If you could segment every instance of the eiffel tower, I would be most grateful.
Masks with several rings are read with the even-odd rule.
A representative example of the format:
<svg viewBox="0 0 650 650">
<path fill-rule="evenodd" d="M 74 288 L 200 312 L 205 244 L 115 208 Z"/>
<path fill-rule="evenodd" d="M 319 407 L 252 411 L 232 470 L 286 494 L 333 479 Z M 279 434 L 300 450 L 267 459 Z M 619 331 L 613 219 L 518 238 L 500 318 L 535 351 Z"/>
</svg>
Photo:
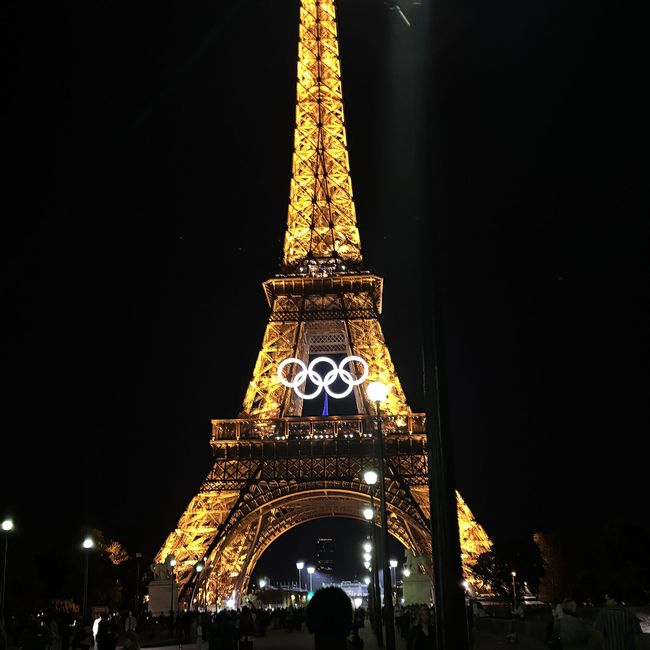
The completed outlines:
<svg viewBox="0 0 650 650">
<path fill-rule="evenodd" d="M 364 387 L 371 381 L 380 381 L 390 388 L 381 414 L 385 448 L 385 483 L 389 532 L 417 556 L 431 556 L 425 414 L 411 412 L 392 361 L 378 320 L 382 310 L 382 278 L 364 269 L 351 183 L 344 117 L 334 0 L 301 0 L 300 12 L 296 119 L 288 217 L 281 272 L 262 283 L 271 312 L 258 356 L 238 419 L 212 420 L 213 467 L 154 559 L 161 564 L 173 555 L 180 599 L 220 605 L 245 593 L 255 564 L 271 543 L 291 528 L 318 518 L 338 516 L 363 520 L 362 509 L 369 501 L 369 487 L 361 480 L 364 471 L 376 465 L 375 430 L 377 417 Z M 464 575 L 472 581 L 471 567 L 480 553 L 490 549 L 491 541 L 457 492 L 457 506 Z M 306 414 L 315 407 L 306 391 L 327 383 L 315 370 L 324 367 L 348 381 L 348 397 L 334 402 L 353 412 L 348 415 L 328 415 L 328 401 L 321 414 Z M 312 379 L 298 386 L 298 369 L 309 366 L 314 374 L 302 373 Z M 331 361 L 314 366 L 315 359 L 326 355 Z M 196 572 L 198 561 L 206 570 Z"/>
</svg>

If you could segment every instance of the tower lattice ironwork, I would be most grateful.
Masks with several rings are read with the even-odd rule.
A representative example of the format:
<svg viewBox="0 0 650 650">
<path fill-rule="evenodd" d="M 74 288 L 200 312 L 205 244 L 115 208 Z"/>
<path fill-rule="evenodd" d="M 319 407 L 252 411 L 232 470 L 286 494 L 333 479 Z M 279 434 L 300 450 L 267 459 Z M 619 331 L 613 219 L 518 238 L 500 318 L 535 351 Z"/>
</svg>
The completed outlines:
<svg viewBox="0 0 650 650">
<path fill-rule="evenodd" d="M 181 598 L 188 599 L 193 591 L 199 602 L 222 603 L 245 592 L 256 562 L 272 542 L 289 529 L 316 518 L 336 516 L 363 520 L 362 510 L 370 498 L 361 474 L 376 463 L 374 437 L 376 418 L 363 383 L 353 386 L 354 415 L 303 416 L 304 400 L 278 378 L 278 365 L 289 356 L 307 363 L 316 356 L 359 356 L 368 363 L 368 381 L 381 381 L 389 387 L 388 397 L 382 408 L 382 427 L 385 438 L 386 484 L 389 532 L 418 556 L 431 554 L 425 414 L 411 412 L 389 353 L 379 321 L 382 305 L 382 279 L 364 269 L 353 198 L 346 139 L 335 10 L 333 0 L 301 0 L 300 13 L 296 119 L 289 208 L 281 272 L 262 283 L 272 313 L 238 419 L 212 420 L 213 467 L 155 557 L 157 563 L 173 554 Z M 471 581 L 471 567 L 477 556 L 491 547 L 491 541 L 458 493 L 458 516 L 464 571 Z M 352 376 L 360 377 L 364 367 L 352 360 L 347 367 Z M 197 575 L 193 567 L 202 559 L 207 569 Z"/>
</svg>

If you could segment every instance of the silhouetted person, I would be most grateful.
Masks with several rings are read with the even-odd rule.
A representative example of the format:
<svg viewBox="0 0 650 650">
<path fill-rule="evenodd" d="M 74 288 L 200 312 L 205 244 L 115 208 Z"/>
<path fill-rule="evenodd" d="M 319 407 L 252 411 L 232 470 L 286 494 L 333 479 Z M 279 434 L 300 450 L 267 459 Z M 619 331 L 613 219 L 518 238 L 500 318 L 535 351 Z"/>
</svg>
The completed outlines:
<svg viewBox="0 0 650 650">
<path fill-rule="evenodd" d="M 250 640 L 249 637 L 255 636 L 255 623 L 250 610 L 248 606 L 243 606 L 241 610 L 239 621 L 240 644 L 240 648 L 247 647 Z"/>
<path fill-rule="evenodd" d="M 326 587 L 318 590 L 310 600 L 306 612 L 307 629 L 314 635 L 314 650 L 348 650 L 347 637 L 352 627 L 353 617 L 353 608 L 351 600 L 343 590 L 337 587 Z"/>
<path fill-rule="evenodd" d="M 116 644 L 115 636 L 112 624 L 107 615 L 102 615 L 99 623 L 97 636 L 96 637 L 96 650 L 115 650 Z"/>
<path fill-rule="evenodd" d="M 137 621 L 135 617 L 130 610 L 128 614 L 124 621 L 124 628 L 125 632 L 136 632 Z"/>
<path fill-rule="evenodd" d="M 425 605 L 421 605 L 417 613 L 417 617 L 414 625 L 410 630 L 408 641 L 408 650 L 428 650 L 434 646 L 434 629 L 430 609 Z"/>
<path fill-rule="evenodd" d="M 635 650 L 635 635 L 641 631 L 640 622 L 634 613 L 630 610 L 620 606 L 615 597 L 607 596 L 605 602 L 605 607 L 599 611 L 593 626 L 603 635 L 603 650 Z"/>
<path fill-rule="evenodd" d="M 70 640 L 70 622 L 68 616 L 62 614 L 60 621 L 61 646 L 61 650 L 69 650 Z"/>
<path fill-rule="evenodd" d="M 562 650 L 571 650 L 586 645 L 589 636 L 587 627 L 585 622 L 576 615 L 576 601 L 570 598 L 565 598 L 562 603 L 562 616 L 556 618 L 553 628 L 552 638 L 560 640 Z"/>
</svg>

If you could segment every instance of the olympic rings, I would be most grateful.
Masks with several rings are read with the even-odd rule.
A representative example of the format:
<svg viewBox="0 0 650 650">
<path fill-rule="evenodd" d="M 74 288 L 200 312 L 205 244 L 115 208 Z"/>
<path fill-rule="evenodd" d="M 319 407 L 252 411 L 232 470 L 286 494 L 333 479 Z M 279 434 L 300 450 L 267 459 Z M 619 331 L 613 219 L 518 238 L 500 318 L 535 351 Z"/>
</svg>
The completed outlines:
<svg viewBox="0 0 650 650">
<path fill-rule="evenodd" d="M 358 356 L 347 356 L 338 365 L 330 358 L 322 356 L 313 359 L 307 367 L 302 360 L 295 358 L 287 358 L 280 363 L 277 371 L 278 377 L 283 385 L 289 388 L 293 388 L 297 395 L 303 399 L 312 399 L 318 396 L 324 388 L 327 394 L 333 398 L 343 398 L 351 393 L 354 386 L 362 383 L 368 376 L 368 364 L 364 359 Z M 365 370 L 360 378 L 354 379 L 352 373 L 344 367 L 353 361 L 359 362 Z M 290 364 L 296 364 L 301 368 L 296 374 L 292 382 L 288 381 L 284 378 L 283 369 Z M 341 393 L 335 392 L 329 388 L 336 380 L 338 376 L 347 384 L 347 388 Z M 316 385 L 316 389 L 311 393 L 304 393 L 299 387 L 306 383 L 308 378 Z M 314 368 L 321 363 L 327 363 L 332 368 L 322 377 Z"/>
</svg>

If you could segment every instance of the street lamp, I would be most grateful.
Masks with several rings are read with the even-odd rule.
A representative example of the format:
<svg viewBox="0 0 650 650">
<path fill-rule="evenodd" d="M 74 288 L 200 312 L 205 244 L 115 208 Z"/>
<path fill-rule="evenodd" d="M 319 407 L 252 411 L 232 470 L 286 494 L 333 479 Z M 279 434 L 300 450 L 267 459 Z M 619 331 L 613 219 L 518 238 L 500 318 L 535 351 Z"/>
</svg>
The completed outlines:
<svg viewBox="0 0 650 650">
<path fill-rule="evenodd" d="M 195 565 L 195 570 L 199 576 L 197 582 L 200 580 L 200 574 L 205 570 L 206 566 L 204 560 L 199 560 Z M 204 595 L 203 602 L 205 608 L 206 599 L 207 581 L 203 589 L 203 597 Z"/>
<path fill-rule="evenodd" d="M 169 555 L 166 559 L 170 572 L 170 611 L 171 614 L 174 610 L 174 568 L 177 562 L 173 555 Z"/>
<path fill-rule="evenodd" d="M 312 565 L 306 568 L 309 575 L 309 583 L 310 587 L 309 591 L 313 593 L 313 588 L 312 579 L 315 569 Z"/>
<path fill-rule="evenodd" d="M 391 575 L 394 586 L 396 583 L 396 568 L 398 564 L 398 560 L 390 560 L 389 563 L 391 570 Z"/>
<path fill-rule="evenodd" d="M 304 567 L 304 561 L 300 561 L 296 563 L 296 567 L 298 571 L 298 591 L 302 591 L 301 578 L 301 574 L 302 570 Z"/>
<path fill-rule="evenodd" d="M 259 585 L 260 589 L 263 589 L 266 585 L 267 584 L 266 580 L 262 578 L 262 579 L 259 580 Z"/>
<path fill-rule="evenodd" d="M 88 536 L 83 540 L 82 546 L 85 550 L 85 559 L 84 582 L 83 595 L 82 616 L 82 620 L 85 624 L 86 618 L 87 601 L 88 583 L 88 562 L 89 550 L 95 546 L 94 542 L 92 538 Z"/>
<path fill-rule="evenodd" d="M 136 577 L 135 600 L 134 612 L 139 619 L 140 602 L 139 598 L 140 576 L 140 559 L 142 558 L 142 554 L 139 552 L 135 552 L 136 564 Z"/>
<path fill-rule="evenodd" d="M 9 532 L 13 530 L 14 526 L 12 519 L 5 519 L 2 523 L 1 527 L 5 534 L 4 558 L 3 565 L 2 579 L 0 591 L 0 623 L 3 623 L 4 619 L 5 589 L 6 581 L 7 559 L 8 544 Z"/>
<path fill-rule="evenodd" d="M 379 560 L 376 529 L 374 522 L 375 516 L 375 512 L 373 492 L 373 486 L 377 483 L 378 475 L 374 470 L 369 470 L 363 473 L 364 482 L 369 486 L 370 506 L 365 508 L 363 511 L 364 518 L 369 521 L 371 528 L 372 546 L 375 550 L 375 556 L 372 563 L 372 573 L 373 579 L 372 596 L 372 618 L 373 624 L 377 638 L 377 644 L 379 648 L 383 648 L 383 639 L 381 609 L 381 592 L 379 580 Z"/>
<path fill-rule="evenodd" d="M 515 586 L 516 571 L 513 570 L 511 573 L 512 579 L 512 584 L 513 604 L 513 610 L 517 609 L 516 608 L 516 584 Z"/>
<path fill-rule="evenodd" d="M 384 583 L 384 617 L 386 644 L 387 650 L 395 650 L 395 635 L 391 575 L 388 560 L 388 553 L 389 533 L 388 529 L 384 472 L 384 445 L 380 405 L 386 399 L 388 392 L 388 387 L 381 382 L 375 381 L 368 385 L 366 391 L 369 399 L 375 403 L 376 411 L 377 428 L 379 483 L 381 506 L 381 516 L 383 532 L 382 539 L 382 559 Z"/>
</svg>

